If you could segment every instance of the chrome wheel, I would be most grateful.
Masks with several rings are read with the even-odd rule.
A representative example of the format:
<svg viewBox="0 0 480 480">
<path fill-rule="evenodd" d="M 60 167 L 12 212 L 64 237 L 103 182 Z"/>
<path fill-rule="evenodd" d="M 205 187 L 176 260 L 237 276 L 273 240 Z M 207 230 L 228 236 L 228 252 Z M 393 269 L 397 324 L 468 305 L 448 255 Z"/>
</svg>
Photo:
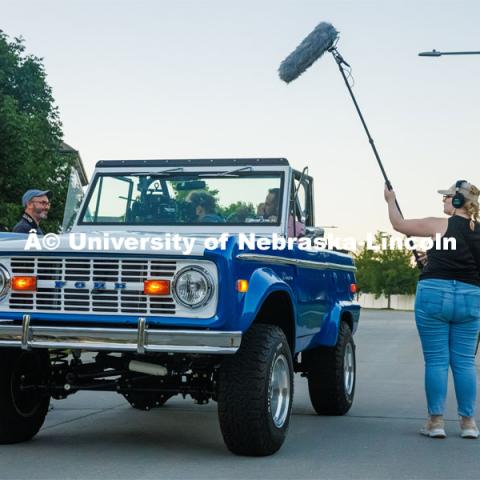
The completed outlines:
<svg viewBox="0 0 480 480">
<path fill-rule="evenodd" d="M 293 364 L 290 349 L 284 333 L 277 325 L 255 323 L 244 335 L 241 346 L 235 355 L 229 355 L 222 361 L 218 375 L 218 412 L 222 436 L 229 450 L 237 455 L 265 456 L 275 453 L 282 446 L 287 434 L 294 392 L 293 377 Z"/>
<path fill-rule="evenodd" d="M 279 355 L 276 359 L 272 369 L 270 381 L 269 395 L 270 405 L 270 410 L 274 424 L 277 428 L 281 428 L 284 424 L 287 418 L 289 410 L 291 394 L 290 383 L 290 374 L 288 362 L 284 355 Z"/>
<path fill-rule="evenodd" d="M 350 342 L 345 345 L 344 360 L 344 382 L 346 394 L 350 396 L 353 392 L 355 376 L 354 357 L 353 347 Z"/>
</svg>

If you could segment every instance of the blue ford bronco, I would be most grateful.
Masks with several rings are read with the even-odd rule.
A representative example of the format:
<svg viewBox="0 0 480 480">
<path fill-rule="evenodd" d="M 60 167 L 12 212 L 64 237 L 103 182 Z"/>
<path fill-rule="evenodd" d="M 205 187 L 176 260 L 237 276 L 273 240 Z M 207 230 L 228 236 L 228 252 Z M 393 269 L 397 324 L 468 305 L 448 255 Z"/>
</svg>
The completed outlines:
<svg viewBox="0 0 480 480">
<path fill-rule="evenodd" d="M 348 253 L 319 248 L 315 241 L 323 236 L 322 228 L 315 227 L 312 177 L 291 167 L 286 159 L 99 161 L 86 195 L 70 195 L 76 205 L 66 205 L 68 227 L 60 237 L 2 234 L 0 247 L 0 444 L 27 441 L 37 434 L 45 419 L 51 398 L 63 399 L 81 390 L 119 392 L 135 409 L 148 410 L 161 407 L 174 395 L 190 396 L 197 403 L 217 402 L 219 422 L 226 446 L 234 454 L 258 456 L 269 455 L 281 448 L 287 434 L 293 400 L 295 371 L 307 378 L 312 406 L 319 415 L 345 415 L 354 399 L 356 368 L 354 339 L 361 307 L 354 301 L 355 265 Z"/>
</svg>

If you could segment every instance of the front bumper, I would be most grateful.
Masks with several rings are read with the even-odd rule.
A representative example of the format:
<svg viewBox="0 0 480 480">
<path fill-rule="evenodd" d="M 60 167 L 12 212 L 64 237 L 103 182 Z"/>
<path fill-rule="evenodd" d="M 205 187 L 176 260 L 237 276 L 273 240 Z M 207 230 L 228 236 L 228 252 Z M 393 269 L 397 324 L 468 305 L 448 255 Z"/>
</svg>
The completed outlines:
<svg viewBox="0 0 480 480">
<path fill-rule="evenodd" d="M 84 327 L 48 326 L 30 325 L 30 315 L 24 315 L 21 326 L 9 320 L 0 320 L 0 347 L 19 347 L 26 350 L 33 348 L 66 349 L 75 349 L 89 351 L 135 352 L 140 354 L 158 352 L 204 354 L 234 354 L 240 346 L 242 333 L 205 330 L 180 330 L 148 329 L 144 317 L 139 317 L 137 328 L 106 328 Z"/>
</svg>

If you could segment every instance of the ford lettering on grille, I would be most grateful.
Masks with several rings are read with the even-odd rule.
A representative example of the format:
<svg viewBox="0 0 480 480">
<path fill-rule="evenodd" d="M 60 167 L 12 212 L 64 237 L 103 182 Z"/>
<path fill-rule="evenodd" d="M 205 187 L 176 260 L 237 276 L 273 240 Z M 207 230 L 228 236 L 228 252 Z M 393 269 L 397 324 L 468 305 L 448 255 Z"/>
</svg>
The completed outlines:
<svg viewBox="0 0 480 480">
<path fill-rule="evenodd" d="M 127 288 L 127 283 L 123 283 L 117 282 L 114 283 L 110 282 L 86 282 L 80 281 L 76 282 L 56 281 L 55 280 L 54 285 L 55 289 L 70 288 L 84 289 L 87 288 L 93 290 L 118 290 Z"/>
<path fill-rule="evenodd" d="M 82 313 L 119 313 L 130 314 L 175 315 L 176 307 L 173 297 L 169 295 L 154 297 L 145 295 L 143 291 L 143 282 L 149 278 L 172 279 L 177 269 L 176 260 L 99 258 L 74 257 L 70 258 L 46 257 L 14 257 L 11 261 L 12 275 L 35 275 L 37 279 L 37 292 L 12 292 L 9 301 L 9 308 L 13 310 Z"/>
</svg>

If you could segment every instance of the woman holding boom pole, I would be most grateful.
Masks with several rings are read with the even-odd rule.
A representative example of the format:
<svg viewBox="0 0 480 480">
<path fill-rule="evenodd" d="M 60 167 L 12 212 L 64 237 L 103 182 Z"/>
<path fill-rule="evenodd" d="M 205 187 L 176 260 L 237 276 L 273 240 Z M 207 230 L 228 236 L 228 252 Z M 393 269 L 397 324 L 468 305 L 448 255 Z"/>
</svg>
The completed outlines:
<svg viewBox="0 0 480 480">
<path fill-rule="evenodd" d="M 385 187 L 384 196 L 387 203 L 390 222 L 395 230 L 408 236 L 434 238 L 437 233 L 448 238 L 456 238 L 456 250 L 429 250 L 417 287 L 415 307 L 415 317 L 425 360 L 425 385 L 429 418 L 419 433 L 434 438 L 446 438 L 443 416 L 447 390 L 449 365 L 452 370 L 460 420 L 461 438 L 478 438 L 479 432 L 475 422 L 476 381 L 475 353 L 480 325 L 480 254 L 479 189 L 464 180 L 459 180 L 447 190 L 438 190 L 443 196 L 443 211 L 449 218 L 403 219 L 395 204 L 395 193 Z"/>
<path fill-rule="evenodd" d="M 385 199 L 388 204 L 390 220 L 396 230 L 409 236 L 434 237 L 437 233 L 457 239 L 456 251 L 444 251 L 430 250 L 417 289 L 415 315 L 425 360 L 425 380 L 429 418 L 421 433 L 430 437 L 445 438 L 443 414 L 446 395 L 449 365 L 453 373 L 461 425 L 461 437 L 466 438 L 478 438 L 479 432 L 475 423 L 476 375 L 474 360 L 477 337 L 480 326 L 480 256 L 479 189 L 464 180 L 459 180 L 448 190 L 438 191 L 443 195 L 444 211 L 450 218 L 403 219 L 394 192 L 385 187 Z M 330 23 L 321 22 L 279 66 L 279 77 L 287 83 L 292 82 L 326 52 L 332 53 L 341 73 L 366 133 L 383 176 L 389 186 L 388 179 L 379 155 L 349 83 L 350 67 L 337 50 L 338 32 Z M 419 255 L 413 251 L 417 260 Z"/>
</svg>

